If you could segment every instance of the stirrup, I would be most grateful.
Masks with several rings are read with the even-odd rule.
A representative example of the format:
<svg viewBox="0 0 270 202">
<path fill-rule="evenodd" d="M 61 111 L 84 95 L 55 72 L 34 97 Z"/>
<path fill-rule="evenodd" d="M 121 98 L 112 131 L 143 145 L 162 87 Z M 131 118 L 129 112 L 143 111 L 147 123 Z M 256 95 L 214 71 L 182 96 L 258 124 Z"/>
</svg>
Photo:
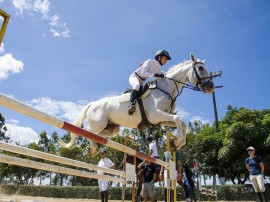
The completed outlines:
<svg viewBox="0 0 270 202">
<path fill-rule="evenodd" d="M 133 115 L 134 112 L 136 112 L 136 107 L 135 103 L 131 103 L 129 108 L 128 113 L 129 115 Z"/>
</svg>

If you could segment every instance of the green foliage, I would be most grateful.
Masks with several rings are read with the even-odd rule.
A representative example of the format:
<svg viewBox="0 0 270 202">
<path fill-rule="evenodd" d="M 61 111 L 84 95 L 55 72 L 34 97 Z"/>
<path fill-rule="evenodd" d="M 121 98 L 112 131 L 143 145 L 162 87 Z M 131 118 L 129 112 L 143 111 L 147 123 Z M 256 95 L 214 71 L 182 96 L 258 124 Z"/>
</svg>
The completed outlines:
<svg viewBox="0 0 270 202">
<path fill-rule="evenodd" d="M 238 179 L 238 183 L 243 183 L 248 178 L 248 173 L 245 167 L 245 160 L 248 156 L 246 149 L 249 146 L 253 146 L 256 150 L 256 154 L 261 156 L 265 159 L 270 159 L 269 155 L 270 149 L 269 144 L 267 144 L 267 140 L 269 137 L 270 131 L 269 118 L 270 114 L 270 110 L 251 110 L 244 108 L 240 108 L 240 109 L 229 107 L 229 110 L 224 118 L 220 121 L 220 128 L 221 132 L 224 136 L 222 147 L 219 152 L 219 159 L 223 162 L 223 166 L 226 168 L 225 172 L 225 176 L 233 181 L 234 179 Z M 267 161 L 265 161 L 265 175 L 269 176 L 270 172 L 269 166 Z M 244 181 L 241 181 L 242 178 Z"/>
<path fill-rule="evenodd" d="M 7 127 L 5 125 L 5 119 L 0 112 L 0 141 L 8 142 L 10 141 L 10 137 L 8 136 L 6 136 Z"/>
<path fill-rule="evenodd" d="M 189 131 L 187 135 L 187 143 L 181 150 L 184 161 L 189 167 L 193 167 L 193 162 L 196 161 L 200 172 L 204 175 L 218 175 L 232 181 L 233 183 L 242 184 L 248 179 L 249 174 L 246 169 L 245 164 L 245 160 L 248 156 L 246 149 L 249 146 L 254 146 L 257 154 L 263 157 L 265 165 L 265 175 L 269 177 L 270 173 L 269 163 L 270 157 L 270 110 L 251 110 L 244 108 L 237 109 L 229 105 L 226 110 L 228 110 L 225 117 L 223 117 L 219 124 L 219 129 L 217 132 L 214 126 L 205 125 L 198 121 L 194 121 L 193 123 L 189 123 Z"/>
</svg>

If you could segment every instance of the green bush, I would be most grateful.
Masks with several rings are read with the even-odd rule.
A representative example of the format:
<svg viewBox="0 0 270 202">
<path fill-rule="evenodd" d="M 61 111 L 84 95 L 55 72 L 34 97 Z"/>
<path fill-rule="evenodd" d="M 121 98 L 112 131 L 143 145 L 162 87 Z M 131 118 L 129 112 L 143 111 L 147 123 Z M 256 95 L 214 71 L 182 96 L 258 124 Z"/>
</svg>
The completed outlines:
<svg viewBox="0 0 270 202">
<path fill-rule="evenodd" d="M 19 195 L 38 196 L 43 197 L 66 198 L 73 198 L 96 199 L 100 199 L 99 187 L 93 186 L 77 186 L 71 187 L 49 186 L 39 186 L 19 185 L 21 186 L 13 185 L 0 185 L 0 191 L 2 194 L 15 195 Z M 234 201 L 241 200 L 241 201 L 254 200 L 254 202 L 256 197 L 254 191 L 251 185 L 224 185 L 222 186 L 217 186 L 218 192 L 218 200 Z M 118 187 L 109 187 L 109 200 L 121 200 L 122 196 L 122 189 Z M 155 187 L 155 199 L 162 201 L 164 200 L 164 187 Z M 214 201 L 216 200 L 215 196 L 209 196 L 197 193 L 197 199 L 201 199 L 203 201 Z M 182 188 L 178 187 L 177 190 L 177 200 L 184 200 L 185 198 Z M 131 200 L 131 195 L 132 191 L 130 187 L 127 187 L 125 194 L 125 200 Z M 269 190 L 269 184 L 267 184 L 265 189 Z M 206 186 L 206 188 L 213 188 L 213 186 Z M 269 198 L 269 192 L 267 192 L 268 196 Z"/>
</svg>

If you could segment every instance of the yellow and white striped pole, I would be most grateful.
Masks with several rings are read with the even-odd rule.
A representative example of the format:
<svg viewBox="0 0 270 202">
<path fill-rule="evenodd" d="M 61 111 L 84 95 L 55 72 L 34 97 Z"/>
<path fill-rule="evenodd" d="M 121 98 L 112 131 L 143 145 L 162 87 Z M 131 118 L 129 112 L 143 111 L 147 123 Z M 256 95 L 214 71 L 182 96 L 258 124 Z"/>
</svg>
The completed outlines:
<svg viewBox="0 0 270 202">
<path fill-rule="evenodd" d="M 175 136 L 169 131 L 166 131 L 167 138 L 166 138 L 167 140 L 166 145 L 168 154 L 167 152 L 167 159 L 166 159 L 169 164 L 170 158 L 169 159 L 170 155 L 170 138 Z M 170 200 L 170 186 L 171 182 L 170 177 L 170 172 L 168 168 L 167 173 L 167 202 L 171 201 Z M 173 196 L 174 202 L 176 202 L 177 198 L 177 197 L 176 180 L 176 178 L 173 182 L 173 194 L 174 192 Z M 176 162 L 176 153 L 174 152 L 172 153 L 173 157 L 173 162 L 177 163 Z"/>
<path fill-rule="evenodd" d="M 166 185 L 167 191 L 167 197 L 166 201 L 169 202 L 170 202 L 170 170 L 171 169 L 167 168 L 167 181 Z M 167 156 L 166 160 L 169 164 L 170 160 L 170 154 L 169 150 L 170 146 L 169 147 L 170 143 L 170 134 L 167 130 L 166 135 L 167 133 L 167 137 L 166 140 L 167 138 L 166 145 L 167 153 L 166 158 Z"/>
</svg>

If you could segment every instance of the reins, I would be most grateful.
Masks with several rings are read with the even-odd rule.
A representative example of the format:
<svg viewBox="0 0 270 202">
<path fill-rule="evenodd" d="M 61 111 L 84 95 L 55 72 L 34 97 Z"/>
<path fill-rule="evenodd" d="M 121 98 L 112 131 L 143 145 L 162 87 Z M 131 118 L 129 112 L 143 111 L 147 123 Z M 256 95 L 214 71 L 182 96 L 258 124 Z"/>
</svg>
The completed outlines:
<svg viewBox="0 0 270 202">
<path fill-rule="evenodd" d="M 194 86 L 190 84 L 187 84 L 165 76 L 164 78 L 169 80 L 173 81 L 176 87 L 177 91 L 177 93 L 175 97 L 173 98 L 171 94 L 164 90 L 160 88 L 159 87 L 157 81 L 158 80 L 154 81 L 155 83 L 155 87 L 150 89 L 157 89 L 169 96 L 169 99 L 171 99 L 171 104 L 170 108 L 171 108 L 169 113 L 172 113 L 173 106 L 176 101 L 177 97 L 181 94 L 184 88 L 190 89 L 196 91 L 202 91 L 196 86 Z M 177 83 L 183 84 L 183 85 L 180 90 L 179 87 L 178 89 Z"/>
<path fill-rule="evenodd" d="M 196 64 L 200 63 L 202 62 L 197 62 L 197 63 L 193 63 L 192 67 L 194 71 L 198 81 L 196 85 L 188 84 L 165 76 L 164 78 L 174 82 L 175 86 L 176 86 L 177 92 L 176 96 L 173 98 L 171 94 L 164 90 L 160 88 L 159 87 L 156 79 L 154 82 L 155 82 L 155 87 L 151 89 L 157 89 L 169 96 L 169 99 L 171 99 L 171 104 L 170 108 L 171 108 L 169 113 L 172 113 L 173 106 L 176 101 L 177 97 L 180 96 L 184 88 L 190 89 L 194 91 L 202 91 L 198 86 L 199 83 L 203 88 L 204 85 L 210 81 L 211 81 L 212 77 L 210 77 L 208 81 L 202 84 L 201 81 L 205 78 L 201 78 L 197 71 L 195 67 Z M 177 84 L 183 84 L 181 88 L 182 89 L 179 89 Z M 190 83 L 189 80 L 188 82 Z M 152 83 L 151 81 L 150 83 Z"/>
</svg>

